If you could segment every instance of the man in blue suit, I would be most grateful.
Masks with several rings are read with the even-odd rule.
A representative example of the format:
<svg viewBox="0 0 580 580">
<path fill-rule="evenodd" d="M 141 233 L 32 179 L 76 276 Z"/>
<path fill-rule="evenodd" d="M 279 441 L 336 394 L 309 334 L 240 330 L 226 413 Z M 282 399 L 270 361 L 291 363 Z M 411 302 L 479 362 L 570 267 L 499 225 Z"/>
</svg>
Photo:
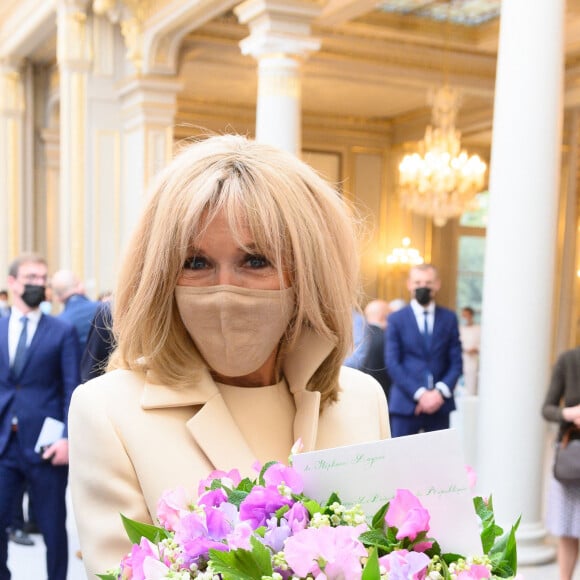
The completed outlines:
<svg viewBox="0 0 580 580">
<path fill-rule="evenodd" d="M 46 545 L 48 580 L 66 580 L 68 557 L 65 496 L 68 476 L 68 444 L 66 424 L 70 399 L 73 391 L 79 383 L 79 345 L 76 330 L 68 323 L 42 313 L 39 306 L 44 297 L 47 280 L 47 265 L 42 257 L 28 253 L 16 259 L 10 266 L 8 280 L 13 299 L 12 312 L 10 318 L 0 318 L 0 580 L 9 580 L 11 576 L 7 564 L 7 538 L 6 529 L 11 523 L 15 503 L 21 501 L 24 484 L 34 505 L 36 519 Z M 48 416 L 63 423 L 63 431 L 39 453 L 34 450 L 43 425 Z"/>
<path fill-rule="evenodd" d="M 72 271 L 63 269 L 56 272 L 52 275 L 51 284 L 53 293 L 57 300 L 64 305 L 64 309 L 58 317 L 72 324 L 77 331 L 81 348 L 81 352 L 85 349 L 89 332 L 91 328 L 91 324 L 96 313 L 99 303 L 91 300 L 86 296 L 83 284 Z"/>
<path fill-rule="evenodd" d="M 428 263 L 412 267 L 407 283 L 412 299 L 409 305 L 390 315 L 387 323 L 385 347 L 385 360 L 392 383 L 389 402 L 391 432 L 394 437 L 415 434 L 421 431 L 432 431 L 449 428 L 449 414 L 455 409 L 454 390 L 462 371 L 462 351 L 456 314 L 452 311 L 436 305 L 434 299 L 441 284 L 436 268 Z"/>
</svg>

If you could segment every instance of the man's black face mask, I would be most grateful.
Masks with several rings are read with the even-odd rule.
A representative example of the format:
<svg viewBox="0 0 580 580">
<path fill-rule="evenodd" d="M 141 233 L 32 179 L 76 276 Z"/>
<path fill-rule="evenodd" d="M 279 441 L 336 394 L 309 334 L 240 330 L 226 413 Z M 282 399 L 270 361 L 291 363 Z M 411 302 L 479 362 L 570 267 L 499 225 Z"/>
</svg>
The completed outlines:
<svg viewBox="0 0 580 580">
<path fill-rule="evenodd" d="M 27 306 L 31 308 L 35 308 L 39 306 L 41 302 L 45 299 L 45 286 L 40 285 L 26 284 L 24 287 L 24 291 L 21 296 L 22 300 Z"/>
<path fill-rule="evenodd" d="M 427 287 L 420 287 L 415 289 L 414 294 L 417 301 L 420 305 L 425 306 L 429 304 L 431 300 L 431 289 Z"/>
</svg>

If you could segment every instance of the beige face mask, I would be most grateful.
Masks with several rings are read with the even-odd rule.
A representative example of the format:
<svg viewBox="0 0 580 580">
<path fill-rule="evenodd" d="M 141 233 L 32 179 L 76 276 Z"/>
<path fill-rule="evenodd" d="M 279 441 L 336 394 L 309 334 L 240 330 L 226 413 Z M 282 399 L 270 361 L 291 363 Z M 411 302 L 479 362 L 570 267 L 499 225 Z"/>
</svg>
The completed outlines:
<svg viewBox="0 0 580 580">
<path fill-rule="evenodd" d="M 292 288 L 277 290 L 258 290 L 226 285 L 207 287 L 177 286 L 175 290 L 176 303 L 183 323 L 199 351 L 211 369 L 226 377 L 244 376 L 259 369 L 277 347 L 288 326 L 294 312 L 294 292 Z"/>
</svg>

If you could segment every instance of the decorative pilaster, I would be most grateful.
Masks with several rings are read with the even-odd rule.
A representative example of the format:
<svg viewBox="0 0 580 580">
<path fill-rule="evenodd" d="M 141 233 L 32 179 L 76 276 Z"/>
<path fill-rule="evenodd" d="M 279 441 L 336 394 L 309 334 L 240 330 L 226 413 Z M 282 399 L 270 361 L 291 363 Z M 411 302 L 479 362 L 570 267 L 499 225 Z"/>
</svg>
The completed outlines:
<svg viewBox="0 0 580 580">
<path fill-rule="evenodd" d="M 521 564 L 542 563 L 554 558 L 554 548 L 544 543 L 546 534 L 542 521 L 544 457 L 546 425 L 541 416 L 541 410 L 551 371 L 551 336 L 557 213 L 562 132 L 563 50 L 564 0 L 531 3 L 526 0 L 504 0 L 502 4 L 494 111 L 490 187 L 490 200 L 483 295 L 479 425 L 478 434 L 478 491 L 485 495 L 492 492 L 499 525 L 504 527 L 522 516 L 518 534 L 518 558 Z M 525 94 L 534 95 L 531 99 L 522 98 Z M 525 24 L 520 16 L 526 11 Z"/>
<path fill-rule="evenodd" d="M 123 126 L 122 155 L 123 161 L 121 223 L 122 247 L 132 229 L 140 208 L 144 205 L 146 188 L 152 177 L 171 160 L 173 149 L 173 128 L 177 105 L 177 95 L 181 88 L 180 84 L 173 79 L 145 77 L 132 79 L 123 86 L 120 95 L 122 104 Z"/>
<path fill-rule="evenodd" d="M 297 155 L 301 153 L 301 62 L 312 52 L 320 49 L 320 41 L 310 36 L 310 24 L 322 9 L 319 5 L 302 1 L 295 2 L 286 0 L 247 0 L 234 9 L 241 24 L 249 24 L 251 34 L 240 43 L 242 53 L 252 55 L 258 62 L 258 88 L 256 118 L 256 140 L 279 147 Z"/>
<path fill-rule="evenodd" d="M 60 206 L 61 225 L 60 230 L 60 267 L 69 268 L 77 272 L 84 272 L 84 219 L 87 185 L 86 181 L 87 151 L 87 80 L 92 61 L 91 28 L 87 13 L 87 0 L 60 0 L 57 10 L 57 53 L 60 76 L 60 153 L 61 157 Z"/>
<path fill-rule="evenodd" d="M 7 274 L 8 266 L 13 257 L 21 250 L 24 188 L 24 125 L 25 103 L 23 80 L 19 66 L 15 62 L 3 61 L 0 65 L 0 229 L 3 233 L 0 237 L 0 276 L 4 279 Z"/>
</svg>

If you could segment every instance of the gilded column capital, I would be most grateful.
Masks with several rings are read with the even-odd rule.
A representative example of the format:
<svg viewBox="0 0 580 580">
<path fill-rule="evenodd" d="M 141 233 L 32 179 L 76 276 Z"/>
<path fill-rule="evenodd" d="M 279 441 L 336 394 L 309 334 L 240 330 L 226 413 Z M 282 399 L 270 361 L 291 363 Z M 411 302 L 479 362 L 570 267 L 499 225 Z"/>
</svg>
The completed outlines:
<svg viewBox="0 0 580 580">
<path fill-rule="evenodd" d="M 23 113 L 25 109 L 23 82 L 21 74 L 19 62 L 7 58 L 0 60 L 0 114 L 7 116 L 14 115 L 19 115 Z"/>
<path fill-rule="evenodd" d="M 92 47 L 90 30 L 88 18 L 88 0 L 60 0 L 58 5 L 57 22 L 57 57 L 59 66 L 66 66 L 71 69 L 87 70 L 92 61 Z"/>
<path fill-rule="evenodd" d="M 108 17 L 113 23 L 120 23 L 121 30 L 127 51 L 126 55 L 135 67 L 139 74 L 143 67 L 143 53 L 144 37 L 146 22 L 150 15 L 158 9 L 161 0 L 93 0 L 92 5 L 93 11 L 96 15 Z"/>
</svg>

